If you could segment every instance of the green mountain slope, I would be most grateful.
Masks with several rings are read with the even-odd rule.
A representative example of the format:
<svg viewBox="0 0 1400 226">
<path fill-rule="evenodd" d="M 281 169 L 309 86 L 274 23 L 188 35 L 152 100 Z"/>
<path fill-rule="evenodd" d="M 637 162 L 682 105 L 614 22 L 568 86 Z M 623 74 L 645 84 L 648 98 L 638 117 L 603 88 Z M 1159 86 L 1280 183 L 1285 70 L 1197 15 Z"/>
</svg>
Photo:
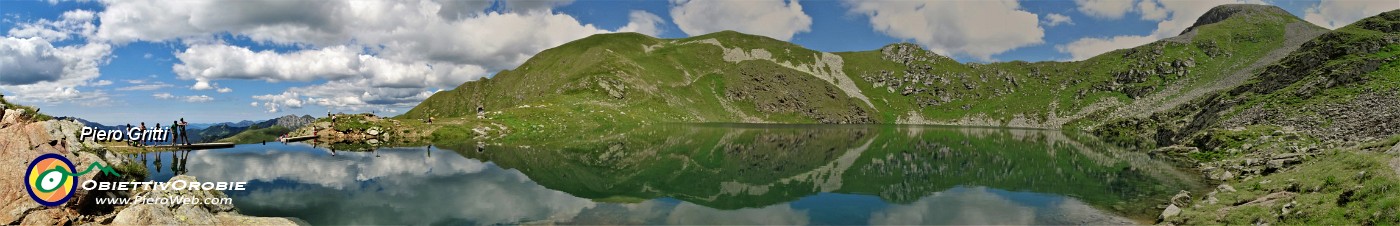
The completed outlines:
<svg viewBox="0 0 1400 226">
<path fill-rule="evenodd" d="M 229 142 L 239 144 L 245 144 L 265 142 L 270 141 L 274 142 L 278 141 L 277 138 L 292 131 L 293 130 L 279 125 L 274 125 L 270 127 L 263 128 L 259 128 L 258 125 L 254 125 L 238 133 L 218 140 L 218 142 Z"/>
<path fill-rule="evenodd" d="M 298 116 L 294 115 L 287 115 L 277 118 L 271 119 L 253 124 L 246 127 L 232 127 L 228 125 L 222 125 L 230 130 L 228 132 L 214 138 L 210 139 L 219 142 L 229 142 L 239 144 L 256 143 L 268 141 L 277 141 L 276 139 L 281 136 L 289 133 L 317 120 L 309 115 Z"/>
<path fill-rule="evenodd" d="M 543 51 L 514 70 L 500 72 L 492 78 L 465 83 L 455 89 L 437 93 L 400 117 L 410 119 L 475 117 L 480 106 L 487 121 L 503 123 L 510 128 L 533 128 L 522 132 L 647 124 L 669 122 L 838 123 L 945 124 L 1053 128 L 1068 127 L 1089 128 L 1104 120 L 1161 111 L 1212 90 L 1231 88 L 1250 76 L 1257 67 L 1270 64 L 1306 40 L 1324 31 L 1273 6 L 1227 5 L 1208 14 L 1184 35 L 1134 48 L 1114 51 L 1079 62 L 1050 62 L 960 63 L 909 44 L 894 44 L 873 51 L 824 53 L 770 38 L 727 31 L 681 39 L 659 39 L 633 33 L 599 34 Z"/>
<path fill-rule="evenodd" d="M 1213 93 L 1174 108 L 1148 116 L 1120 119 L 1093 130 L 1099 136 L 1118 141 L 1135 142 L 1141 146 L 1165 146 L 1152 152 L 1167 157 L 1184 157 L 1199 162 L 1199 169 L 1212 180 L 1241 189 L 1235 191 L 1212 193 L 1184 208 L 1181 217 L 1165 219 L 1173 224 L 1263 224 L 1276 223 L 1293 225 L 1348 224 L 1393 224 L 1400 219 L 1400 156 L 1400 143 L 1400 45 L 1400 9 L 1367 18 L 1309 41 L 1277 63 L 1271 64 L 1238 87 Z"/>
<path fill-rule="evenodd" d="M 1323 140 L 1353 142 L 1385 138 L 1400 132 L 1400 95 L 1400 64 L 1396 64 L 1400 54 L 1400 12 L 1393 11 L 1366 19 L 1311 40 L 1279 62 L 1272 64 L 1238 87 L 1211 94 L 1170 110 L 1142 117 L 1132 117 L 1118 120 L 1095 131 L 1101 136 L 1112 137 L 1123 135 L 1138 137 L 1121 140 L 1140 140 L 1151 146 L 1186 144 L 1207 147 L 1212 145 L 1194 142 L 1193 135 L 1210 129 L 1256 126 L 1290 127 Z"/>
</svg>

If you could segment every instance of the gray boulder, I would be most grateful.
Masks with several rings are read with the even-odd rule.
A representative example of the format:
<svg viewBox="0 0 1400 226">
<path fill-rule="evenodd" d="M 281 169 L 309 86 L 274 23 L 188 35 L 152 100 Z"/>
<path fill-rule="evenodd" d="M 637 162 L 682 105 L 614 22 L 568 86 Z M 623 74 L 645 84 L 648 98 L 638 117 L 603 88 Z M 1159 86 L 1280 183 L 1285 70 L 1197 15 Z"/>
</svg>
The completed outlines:
<svg viewBox="0 0 1400 226">
<path fill-rule="evenodd" d="M 1162 221 L 1167 221 L 1174 217 L 1178 216 L 1182 213 L 1181 209 L 1175 205 L 1168 205 L 1159 216 L 1159 222 Z"/>
<path fill-rule="evenodd" d="M 1170 199 L 1170 204 L 1177 206 L 1189 206 L 1192 198 L 1188 191 L 1182 190 L 1175 195 Z"/>
</svg>

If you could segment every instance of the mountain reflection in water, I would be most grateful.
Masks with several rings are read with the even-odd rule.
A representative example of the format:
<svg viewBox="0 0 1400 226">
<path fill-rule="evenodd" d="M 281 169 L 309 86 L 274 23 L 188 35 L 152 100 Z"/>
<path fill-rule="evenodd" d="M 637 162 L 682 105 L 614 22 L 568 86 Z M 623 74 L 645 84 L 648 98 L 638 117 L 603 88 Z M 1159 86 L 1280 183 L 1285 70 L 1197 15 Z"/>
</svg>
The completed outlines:
<svg viewBox="0 0 1400 226">
<path fill-rule="evenodd" d="M 565 137 L 489 143 L 467 142 L 430 147 L 377 148 L 370 152 L 335 152 L 303 143 L 240 145 L 231 149 L 152 153 L 137 156 L 151 168 L 168 167 L 161 171 L 151 170 L 151 179 L 162 181 L 182 172 L 206 181 L 248 181 L 249 190 L 228 192 L 241 212 L 249 215 L 296 217 L 314 224 L 499 224 L 522 223 L 603 224 L 1095 224 L 1142 223 L 1156 214 L 1153 207 L 1178 190 L 1190 190 L 1199 185 L 1190 176 L 1143 154 L 1067 136 L 1058 131 L 900 126 L 671 125 L 621 131 L 583 132 Z"/>
</svg>

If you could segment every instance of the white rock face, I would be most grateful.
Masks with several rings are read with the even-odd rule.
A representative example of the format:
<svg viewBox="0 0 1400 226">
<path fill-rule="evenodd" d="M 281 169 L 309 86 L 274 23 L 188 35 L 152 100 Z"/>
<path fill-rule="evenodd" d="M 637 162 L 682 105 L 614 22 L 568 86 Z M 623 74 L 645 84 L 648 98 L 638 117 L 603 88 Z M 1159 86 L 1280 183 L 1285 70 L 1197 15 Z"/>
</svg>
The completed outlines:
<svg viewBox="0 0 1400 226">
<path fill-rule="evenodd" d="M 723 50 L 724 54 L 723 59 L 728 62 L 739 62 L 749 60 L 764 60 L 776 63 L 785 67 L 806 73 L 827 82 L 832 85 L 837 87 L 850 97 L 860 99 L 873 109 L 873 103 L 860 90 L 850 78 L 843 71 L 844 60 L 838 55 L 822 52 L 813 57 L 817 60 L 812 64 L 805 64 L 798 62 L 780 62 L 774 59 L 772 54 L 764 49 L 759 49 L 745 50 L 739 47 L 731 48 L 725 48 L 718 40 L 712 39 L 696 41 L 699 43 L 715 45 Z"/>
</svg>

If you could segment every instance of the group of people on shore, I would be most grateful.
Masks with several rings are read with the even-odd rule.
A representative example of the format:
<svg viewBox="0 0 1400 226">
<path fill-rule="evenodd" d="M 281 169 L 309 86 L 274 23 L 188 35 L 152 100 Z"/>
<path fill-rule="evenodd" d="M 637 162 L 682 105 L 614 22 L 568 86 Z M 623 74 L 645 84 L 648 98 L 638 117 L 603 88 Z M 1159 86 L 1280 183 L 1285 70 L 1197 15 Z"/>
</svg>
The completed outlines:
<svg viewBox="0 0 1400 226">
<path fill-rule="evenodd" d="M 185 145 L 190 145 L 187 129 L 188 123 L 181 117 L 178 121 L 173 121 L 169 128 L 167 135 L 161 139 L 170 142 L 170 144 L 175 145 L 182 143 Z M 142 147 L 146 146 L 151 142 L 144 139 L 137 140 L 129 140 L 127 145 L 134 147 Z M 136 128 L 144 133 L 148 128 L 144 122 L 141 122 Z M 125 131 L 131 131 L 133 125 L 127 123 Z M 156 123 L 154 129 L 164 128 L 160 123 Z"/>
</svg>

